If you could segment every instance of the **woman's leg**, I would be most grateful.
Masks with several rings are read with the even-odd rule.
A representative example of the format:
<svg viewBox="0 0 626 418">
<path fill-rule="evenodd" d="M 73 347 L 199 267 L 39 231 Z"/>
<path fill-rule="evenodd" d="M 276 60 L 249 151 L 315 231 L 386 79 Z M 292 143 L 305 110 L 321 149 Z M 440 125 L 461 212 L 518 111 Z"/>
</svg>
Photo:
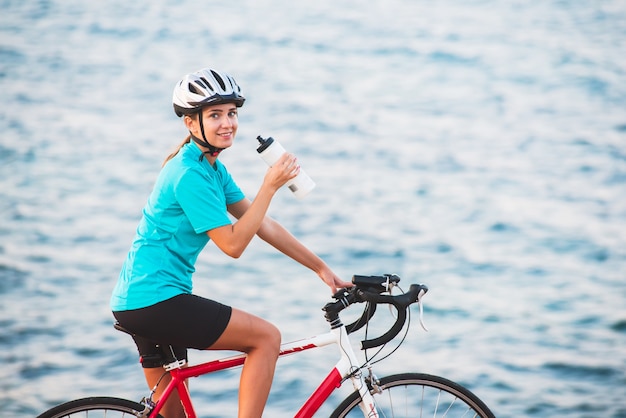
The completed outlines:
<svg viewBox="0 0 626 418">
<path fill-rule="evenodd" d="M 209 349 L 214 350 L 234 350 L 246 353 L 247 357 L 241 375 L 239 393 L 239 417 L 244 418 L 261 417 L 268 397 L 272 382 L 276 363 L 280 349 L 281 337 L 279 330 L 272 324 L 255 316 L 233 308 L 231 317 L 227 327 L 219 338 Z"/>
<path fill-rule="evenodd" d="M 157 367 L 155 368 L 143 368 L 145 377 L 149 387 L 151 389 L 158 383 L 162 376 L 163 377 L 157 388 L 153 398 L 154 401 L 158 400 L 171 380 L 170 374 L 162 367 Z M 160 413 L 164 418 L 186 418 L 178 393 L 175 389 L 169 397 L 166 403 Z M 164 372 L 167 375 L 163 376 Z"/>
</svg>

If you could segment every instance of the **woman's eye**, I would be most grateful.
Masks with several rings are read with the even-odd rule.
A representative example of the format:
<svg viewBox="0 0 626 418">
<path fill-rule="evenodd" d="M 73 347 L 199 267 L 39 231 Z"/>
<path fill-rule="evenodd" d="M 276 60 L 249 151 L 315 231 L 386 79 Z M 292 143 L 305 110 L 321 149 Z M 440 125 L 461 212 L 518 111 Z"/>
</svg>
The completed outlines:
<svg viewBox="0 0 626 418">
<path fill-rule="evenodd" d="M 229 111 L 229 116 L 232 117 L 237 117 L 238 113 L 235 111 L 231 111 L 230 113 Z"/>
</svg>

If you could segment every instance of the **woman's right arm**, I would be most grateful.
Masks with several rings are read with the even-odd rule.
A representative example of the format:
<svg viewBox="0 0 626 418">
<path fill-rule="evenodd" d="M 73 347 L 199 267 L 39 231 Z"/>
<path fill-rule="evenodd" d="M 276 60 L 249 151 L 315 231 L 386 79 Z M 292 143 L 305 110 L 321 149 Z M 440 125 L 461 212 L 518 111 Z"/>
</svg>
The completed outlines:
<svg viewBox="0 0 626 418">
<path fill-rule="evenodd" d="M 296 158 L 292 154 L 285 153 L 277 162 L 275 165 L 269 168 L 259 191 L 257 195 L 243 215 L 233 224 L 220 227 L 210 230 L 207 233 L 211 240 L 225 253 L 234 258 L 239 258 L 259 229 L 268 210 L 272 199 L 277 190 L 287 182 L 298 174 L 300 169 L 296 162 Z"/>
</svg>

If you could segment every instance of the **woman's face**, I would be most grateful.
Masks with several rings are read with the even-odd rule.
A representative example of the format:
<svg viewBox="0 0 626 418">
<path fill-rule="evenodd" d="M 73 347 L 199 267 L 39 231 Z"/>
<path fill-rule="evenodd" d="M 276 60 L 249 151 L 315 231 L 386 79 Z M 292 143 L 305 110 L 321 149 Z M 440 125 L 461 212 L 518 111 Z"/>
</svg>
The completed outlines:
<svg viewBox="0 0 626 418">
<path fill-rule="evenodd" d="M 226 103 L 217 105 L 205 107 L 200 115 L 203 119 L 205 139 L 212 145 L 219 148 L 227 148 L 231 146 L 235 137 L 238 126 L 238 110 L 234 103 Z M 187 123 L 189 129 L 195 137 L 202 138 L 199 122 L 197 118 L 191 118 Z"/>
</svg>

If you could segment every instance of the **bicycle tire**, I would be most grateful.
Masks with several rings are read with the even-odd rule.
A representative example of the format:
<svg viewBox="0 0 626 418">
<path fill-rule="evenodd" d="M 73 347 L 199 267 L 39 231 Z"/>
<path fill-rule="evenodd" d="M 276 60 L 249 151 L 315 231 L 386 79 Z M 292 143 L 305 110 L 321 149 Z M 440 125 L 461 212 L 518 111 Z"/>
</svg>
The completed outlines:
<svg viewBox="0 0 626 418">
<path fill-rule="evenodd" d="M 124 399 L 109 397 L 89 397 L 70 401 L 54 407 L 36 417 L 39 418 L 99 418 L 103 417 L 112 418 L 136 418 L 144 410 L 144 406 L 138 403 Z"/>
<path fill-rule="evenodd" d="M 467 417 L 496 418 L 490 410 L 479 398 L 466 388 L 460 385 L 442 377 L 419 373 L 405 373 L 385 377 L 381 379 L 379 385 L 382 390 L 380 394 L 375 393 L 374 397 L 380 416 L 384 418 L 389 417 L 401 418 L 416 417 Z M 331 418 L 348 418 L 364 417 L 359 407 L 360 395 L 356 390 L 344 400 L 332 413 Z"/>
</svg>

